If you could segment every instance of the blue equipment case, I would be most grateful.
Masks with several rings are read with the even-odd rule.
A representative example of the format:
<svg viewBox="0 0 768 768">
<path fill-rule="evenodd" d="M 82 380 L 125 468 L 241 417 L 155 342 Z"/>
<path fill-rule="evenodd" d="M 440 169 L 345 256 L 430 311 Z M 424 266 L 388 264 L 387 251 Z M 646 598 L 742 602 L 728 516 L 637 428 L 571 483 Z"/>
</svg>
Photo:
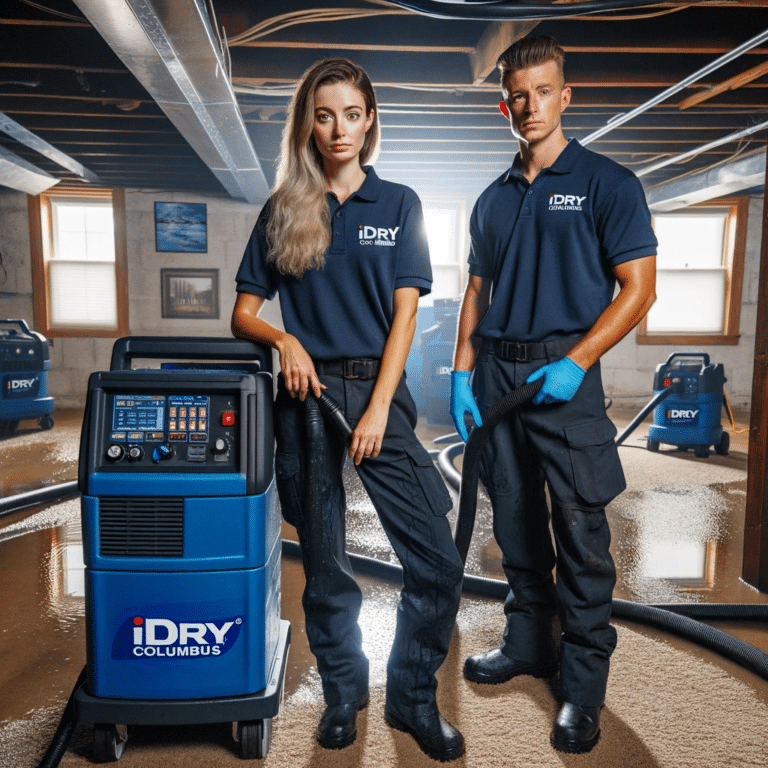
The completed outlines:
<svg viewBox="0 0 768 768">
<path fill-rule="evenodd" d="M 2 387 L 0 391 L 0 435 L 13 435 L 16 431 L 19 421 L 26 419 L 36 419 L 43 430 L 53 428 L 54 399 L 48 395 L 48 372 L 51 368 L 48 341 L 41 334 L 31 330 L 23 319 L 0 319 L 0 326 L 17 326 L 12 328 L 0 327 L 0 375 Z"/>
<path fill-rule="evenodd" d="M 658 451 L 660 443 L 671 444 L 682 450 L 693 448 L 697 457 L 709 457 L 711 445 L 719 455 L 728 455 L 730 435 L 721 428 L 720 417 L 723 400 L 723 388 L 726 381 L 722 364 L 711 364 L 708 353 L 686 353 L 676 352 L 669 356 L 666 362 L 657 366 L 654 379 L 654 392 L 658 394 L 671 385 L 677 385 L 677 390 L 654 408 L 653 424 L 649 428 L 647 448 L 652 451 Z"/>
<path fill-rule="evenodd" d="M 290 637 L 290 623 L 280 620 L 280 516 L 273 471 L 271 351 L 265 347 L 230 338 L 129 337 L 115 342 L 110 371 L 91 374 L 81 440 L 78 484 L 81 491 L 86 590 L 87 680 L 75 695 L 76 719 L 94 723 L 94 756 L 101 762 L 120 759 L 130 725 L 235 722 L 242 758 L 264 758 L 270 746 L 272 718 L 279 713 Z M 166 364 L 160 369 L 130 370 L 133 358 L 249 361 L 245 363 Z"/>
</svg>

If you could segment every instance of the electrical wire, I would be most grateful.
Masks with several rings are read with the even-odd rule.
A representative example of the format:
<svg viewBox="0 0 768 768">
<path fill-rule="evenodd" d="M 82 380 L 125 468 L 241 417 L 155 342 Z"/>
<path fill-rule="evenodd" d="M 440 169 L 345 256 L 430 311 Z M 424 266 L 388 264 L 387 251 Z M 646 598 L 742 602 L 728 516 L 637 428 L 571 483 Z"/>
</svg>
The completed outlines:
<svg viewBox="0 0 768 768">
<path fill-rule="evenodd" d="M 78 16 L 55 10 L 32 0 L 19 0 L 23 3 L 38 10 L 40 10 L 62 18 L 82 22 L 87 22 L 87 19 L 83 16 Z"/>
</svg>

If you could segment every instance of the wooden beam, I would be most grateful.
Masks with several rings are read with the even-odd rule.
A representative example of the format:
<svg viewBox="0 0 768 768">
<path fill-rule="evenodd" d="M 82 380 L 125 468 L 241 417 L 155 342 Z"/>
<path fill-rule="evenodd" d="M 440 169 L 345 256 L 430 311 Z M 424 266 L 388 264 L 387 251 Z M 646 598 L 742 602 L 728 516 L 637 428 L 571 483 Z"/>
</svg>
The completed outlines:
<svg viewBox="0 0 768 768">
<path fill-rule="evenodd" d="M 700 92 L 685 99 L 678 105 L 678 110 L 684 110 L 690 107 L 708 100 L 721 93 L 739 88 L 768 73 L 768 60 L 756 66 L 717 85 L 706 88 Z"/>
<path fill-rule="evenodd" d="M 751 415 L 748 457 L 747 491 L 742 571 L 742 579 L 762 592 L 768 592 L 768 350 L 768 171 L 767 167 L 763 210 L 762 235 L 754 358 L 751 406 Z"/>
<path fill-rule="evenodd" d="M 529 20 L 525 21 L 512 21 L 494 22 L 488 25 L 470 56 L 472 79 L 473 85 L 480 85 L 495 68 L 498 57 L 512 44 L 527 34 L 538 25 L 539 20 Z"/>
<path fill-rule="evenodd" d="M 464 53 L 471 54 L 476 50 L 470 46 L 443 46 L 383 44 L 374 42 L 352 43 L 347 41 L 329 42 L 305 41 L 269 41 L 260 39 L 251 42 L 241 43 L 233 47 L 256 48 L 280 48 L 309 50 L 313 49 L 334 50 L 352 50 L 398 52 L 435 53 Z"/>
</svg>

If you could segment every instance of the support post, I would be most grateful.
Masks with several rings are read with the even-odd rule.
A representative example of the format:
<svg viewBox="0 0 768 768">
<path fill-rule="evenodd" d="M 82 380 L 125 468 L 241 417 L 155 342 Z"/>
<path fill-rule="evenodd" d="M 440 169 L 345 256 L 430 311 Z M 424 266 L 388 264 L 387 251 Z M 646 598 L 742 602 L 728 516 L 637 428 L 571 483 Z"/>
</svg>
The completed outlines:
<svg viewBox="0 0 768 768">
<path fill-rule="evenodd" d="M 742 579 L 762 592 L 768 592 L 768 362 L 768 166 L 767 162 L 763 211 L 761 254 L 758 284 L 758 298 L 750 424 L 747 487 L 747 493 L 742 571 Z"/>
</svg>

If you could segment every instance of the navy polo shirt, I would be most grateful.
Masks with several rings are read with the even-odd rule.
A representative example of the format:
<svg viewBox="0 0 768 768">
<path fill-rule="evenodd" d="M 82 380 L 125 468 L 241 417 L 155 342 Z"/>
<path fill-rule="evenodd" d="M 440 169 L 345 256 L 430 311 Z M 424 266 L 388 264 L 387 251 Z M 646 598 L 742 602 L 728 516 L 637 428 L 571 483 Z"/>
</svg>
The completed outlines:
<svg viewBox="0 0 768 768">
<path fill-rule="evenodd" d="M 572 139 L 550 168 L 542 170 L 531 185 L 523 176 L 519 152 L 510 170 L 493 182 L 480 196 L 471 215 L 469 273 L 492 280 L 492 302 L 475 333 L 480 336 L 523 342 L 548 340 L 587 332 L 614 297 L 615 280 L 611 269 L 620 263 L 655 254 L 657 243 L 651 224 L 651 218 L 640 182 L 630 170 L 584 147 Z"/>
<path fill-rule="evenodd" d="M 358 190 L 340 204 L 335 195 L 327 194 L 331 217 L 331 245 L 325 253 L 325 267 L 307 271 L 300 279 L 280 273 L 273 264 L 266 261 L 267 243 L 265 234 L 269 211 L 269 200 L 264 207 L 253 230 L 236 277 L 238 291 L 256 294 L 271 300 L 278 291 L 285 330 L 300 341 L 310 356 L 317 359 L 381 357 L 392 325 L 394 290 L 401 287 L 417 287 L 423 296 L 431 290 L 432 274 L 421 202 L 415 192 L 406 186 L 381 180 L 372 168 L 365 167 L 366 179 Z"/>
</svg>

